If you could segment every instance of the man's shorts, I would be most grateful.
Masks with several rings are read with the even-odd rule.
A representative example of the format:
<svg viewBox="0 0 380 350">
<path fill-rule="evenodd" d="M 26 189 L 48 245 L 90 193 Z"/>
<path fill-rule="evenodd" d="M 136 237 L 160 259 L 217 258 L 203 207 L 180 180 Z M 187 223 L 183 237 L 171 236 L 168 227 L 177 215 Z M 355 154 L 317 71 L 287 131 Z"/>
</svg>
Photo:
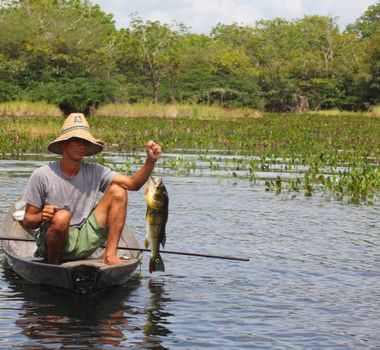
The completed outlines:
<svg viewBox="0 0 380 350">
<path fill-rule="evenodd" d="M 79 228 L 70 226 L 68 238 L 63 251 L 61 254 L 60 258 L 64 260 L 75 260 L 87 258 L 89 256 L 98 248 L 105 244 L 107 237 L 108 228 L 99 226 L 94 211 L 93 211 L 82 226 Z M 46 233 L 48 226 L 46 223 L 42 224 L 36 237 L 37 249 L 35 256 L 47 258 Z"/>
</svg>

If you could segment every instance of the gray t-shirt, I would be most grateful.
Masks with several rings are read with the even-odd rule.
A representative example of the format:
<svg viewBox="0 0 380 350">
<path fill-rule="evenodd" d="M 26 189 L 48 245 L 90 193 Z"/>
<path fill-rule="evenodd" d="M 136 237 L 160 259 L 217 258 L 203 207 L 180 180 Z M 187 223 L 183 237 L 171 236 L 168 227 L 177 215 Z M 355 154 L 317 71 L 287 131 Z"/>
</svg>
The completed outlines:
<svg viewBox="0 0 380 350">
<path fill-rule="evenodd" d="M 69 178 L 64 175 L 61 169 L 59 161 L 43 166 L 35 170 L 32 174 L 25 192 L 23 199 L 26 203 L 42 209 L 45 204 L 51 204 L 69 210 L 72 216 L 70 223 L 71 226 L 80 226 L 89 215 L 97 203 L 99 192 L 105 192 L 111 184 L 113 179 L 117 173 L 103 166 L 96 164 L 82 162 L 79 173 L 73 178 Z"/>
</svg>

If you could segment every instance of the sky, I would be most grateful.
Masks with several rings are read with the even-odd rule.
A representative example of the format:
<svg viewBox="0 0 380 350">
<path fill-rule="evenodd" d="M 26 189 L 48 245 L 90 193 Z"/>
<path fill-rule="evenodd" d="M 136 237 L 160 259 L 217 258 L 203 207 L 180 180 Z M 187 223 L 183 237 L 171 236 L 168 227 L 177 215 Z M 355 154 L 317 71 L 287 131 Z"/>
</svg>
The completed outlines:
<svg viewBox="0 0 380 350">
<path fill-rule="evenodd" d="M 217 23 L 228 24 L 235 23 L 247 25 L 254 25 L 257 20 L 264 19 L 272 19 L 278 17 L 290 20 L 304 17 L 306 15 L 312 15 L 331 16 L 336 18 L 340 29 L 344 30 L 347 24 L 354 23 L 364 12 L 369 6 L 375 4 L 379 0 L 90 0 L 95 4 L 99 4 L 104 12 L 113 14 L 117 29 L 129 27 L 131 13 L 137 13 L 143 20 L 157 20 L 163 23 L 171 24 L 175 21 L 186 25 L 190 32 L 208 34 Z"/>
</svg>

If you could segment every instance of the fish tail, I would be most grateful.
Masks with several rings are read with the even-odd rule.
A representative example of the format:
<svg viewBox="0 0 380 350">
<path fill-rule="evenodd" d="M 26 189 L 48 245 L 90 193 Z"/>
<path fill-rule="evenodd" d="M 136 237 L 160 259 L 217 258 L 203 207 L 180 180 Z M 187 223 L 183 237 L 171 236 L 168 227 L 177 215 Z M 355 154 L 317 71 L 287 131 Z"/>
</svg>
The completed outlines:
<svg viewBox="0 0 380 350">
<path fill-rule="evenodd" d="M 151 257 L 149 261 L 149 272 L 151 273 L 155 271 L 165 271 L 165 265 L 159 253 L 158 256 L 154 257 Z"/>
</svg>

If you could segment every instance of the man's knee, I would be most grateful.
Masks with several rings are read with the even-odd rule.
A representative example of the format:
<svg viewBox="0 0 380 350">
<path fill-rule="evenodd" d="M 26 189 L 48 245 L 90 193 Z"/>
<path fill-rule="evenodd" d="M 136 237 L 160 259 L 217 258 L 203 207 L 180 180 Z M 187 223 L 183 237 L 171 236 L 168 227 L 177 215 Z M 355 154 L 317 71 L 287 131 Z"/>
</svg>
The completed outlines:
<svg viewBox="0 0 380 350">
<path fill-rule="evenodd" d="M 71 215 L 69 211 L 61 209 L 62 210 L 59 210 L 55 213 L 51 222 L 51 226 L 50 227 L 55 230 L 53 231 L 63 232 L 63 233 L 68 231 L 70 224 Z"/>
<path fill-rule="evenodd" d="M 127 190 L 120 186 L 116 184 L 111 184 L 108 190 L 108 191 L 112 198 L 112 201 L 118 201 L 116 202 L 126 203 L 128 199 L 128 195 Z"/>
</svg>

